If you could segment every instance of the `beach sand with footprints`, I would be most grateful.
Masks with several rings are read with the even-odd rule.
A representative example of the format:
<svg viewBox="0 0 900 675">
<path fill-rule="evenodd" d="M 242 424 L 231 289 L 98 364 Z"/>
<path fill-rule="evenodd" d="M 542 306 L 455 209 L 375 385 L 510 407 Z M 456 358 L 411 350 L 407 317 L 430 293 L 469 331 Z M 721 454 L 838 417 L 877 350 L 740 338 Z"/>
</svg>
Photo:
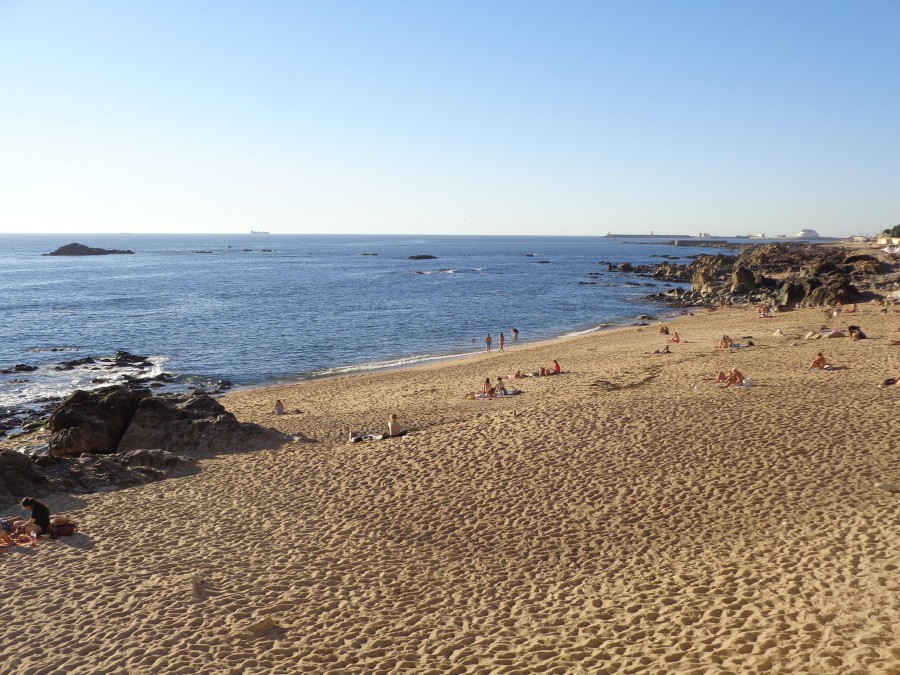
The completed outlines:
<svg viewBox="0 0 900 675">
<path fill-rule="evenodd" d="M 897 431 L 900 387 L 881 389 L 877 383 L 900 372 L 900 313 L 862 304 L 857 314 L 834 318 L 810 308 L 761 319 L 747 306 L 683 317 L 671 324 L 687 342 L 671 345 L 672 354 L 651 354 L 667 343 L 654 324 L 529 345 L 508 341 L 505 350 L 417 368 L 232 392 L 221 400 L 240 419 L 282 429 L 299 439 L 279 449 L 205 458 L 194 475 L 111 493 L 47 498 L 53 510 L 76 518 L 81 534 L 0 555 L 6 592 L 0 632 L 0 673 L 900 673 L 900 495 L 884 488 L 900 483 Z M 486 378 L 547 367 L 558 358 L 566 374 L 515 381 L 523 394 L 494 400 L 465 400 Z M 409 432 L 404 438 L 347 444 L 349 430 L 383 434 L 391 412 Z M 803 339 L 807 332 L 860 324 L 870 339 Z M 753 387 L 723 389 L 707 379 L 735 366 L 753 379 Z M 837 367 L 830 371 L 806 372 L 819 350 Z M 752 348 L 718 349 L 723 333 Z M 272 415 L 275 399 L 303 413 Z"/>
</svg>

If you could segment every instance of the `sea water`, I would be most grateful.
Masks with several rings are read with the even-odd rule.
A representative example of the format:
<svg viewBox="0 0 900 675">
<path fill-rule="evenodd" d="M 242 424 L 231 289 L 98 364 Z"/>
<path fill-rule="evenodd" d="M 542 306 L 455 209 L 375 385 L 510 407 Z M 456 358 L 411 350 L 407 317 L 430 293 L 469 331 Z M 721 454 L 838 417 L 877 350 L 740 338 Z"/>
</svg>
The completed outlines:
<svg viewBox="0 0 900 675">
<path fill-rule="evenodd" d="M 155 366 L 145 377 L 164 371 L 176 375 L 180 386 L 207 386 L 221 379 L 240 387 L 406 365 L 484 350 L 484 336 L 491 332 L 496 349 L 501 331 L 512 348 L 511 326 L 520 329 L 519 344 L 635 322 L 639 316 L 667 311 L 645 297 L 672 286 L 608 269 L 606 263 L 658 264 L 663 256 L 681 256 L 679 262 L 705 249 L 669 246 L 663 240 L 590 237 L 355 236 L 250 234 L 244 235 L 81 235 L 0 235 L 0 370 L 20 364 L 38 367 L 35 371 L 0 375 L 0 406 L 18 406 L 66 395 L 76 388 L 90 389 L 125 377 L 125 370 L 100 371 L 97 365 L 57 371 L 61 360 L 112 357 L 118 349 L 149 356 Z M 42 256 L 72 241 L 106 249 L 130 249 L 135 254 L 76 257 Z M 409 260 L 415 255 L 434 255 L 435 259 Z M 522 362 L 523 370 L 541 365 Z"/>
</svg>

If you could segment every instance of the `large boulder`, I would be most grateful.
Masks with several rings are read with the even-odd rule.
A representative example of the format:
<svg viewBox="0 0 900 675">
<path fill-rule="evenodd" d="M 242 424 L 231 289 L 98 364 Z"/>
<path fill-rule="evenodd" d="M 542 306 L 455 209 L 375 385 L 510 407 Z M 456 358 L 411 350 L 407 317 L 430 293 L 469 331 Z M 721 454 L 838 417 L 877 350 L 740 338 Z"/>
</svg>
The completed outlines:
<svg viewBox="0 0 900 675">
<path fill-rule="evenodd" d="M 255 424 L 238 422 L 234 415 L 226 411 L 216 400 L 205 394 L 198 393 L 185 400 L 150 398 L 141 401 L 130 425 L 118 445 L 119 453 L 145 449 L 157 449 L 175 453 L 184 452 L 197 452 L 216 453 L 275 445 L 291 440 L 290 436 Z"/>
<path fill-rule="evenodd" d="M 741 265 L 737 265 L 732 272 L 730 291 L 733 294 L 746 294 L 752 291 L 756 288 L 756 277 L 753 271 L 748 267 Z"/>
<path fill-rule="evenodd" d="M 833 305 L 837 303 L 846 304 L 858 303 L 860 300 L 860 294 L 857 288 L 845 278 L 839 275 L 833 275 L 822 280 L 822 284 L 810 292 L 806 299 L 807 302 L 813 305 Z"/>
<path fill-rule="evenodd" d="M 715 267 L 699 267 L 694 273 L 692 277 L 692 291 L 704 294 L 709 294 L 715 292 L 715 284 L 717 277 L 717 273 Z"/>
<path fill-rule="evenodd" d="M 111 391 L 105 390 L 90 393 L 79 390 L 66 398 L 51 416 L 49 425 L 51 434 L 49 444 L 50 454 L 59 457 L 79 456 L 84 453 L 111 453 L 115 452 L 141 401 L 152 397 L 148 389 L 130 389 L 116 388 Z"/>
<path fill-rule="evenodd" d="M 792 309 L 804 302 L 807 296 L 818 283 L 813 280 L 805 279 L 801 280 L 795 279 L 789 279 L 784 282 L 779 290 L 776 302 L 778 306 Z"/>
</svg>

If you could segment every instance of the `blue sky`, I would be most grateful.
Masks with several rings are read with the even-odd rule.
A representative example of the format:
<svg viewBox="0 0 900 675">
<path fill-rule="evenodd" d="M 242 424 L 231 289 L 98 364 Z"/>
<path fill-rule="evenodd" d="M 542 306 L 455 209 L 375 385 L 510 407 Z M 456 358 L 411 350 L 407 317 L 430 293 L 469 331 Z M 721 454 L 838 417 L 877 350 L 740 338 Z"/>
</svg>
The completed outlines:
<svg viewBox="0 0 900 675">
<path fill-rule="evenodd" d="M 790 234 L 807 227 L 832 236 L 877 232 L 900 222 L 900 4 L 898 0 L 754 2 L 698 1 L 486 2 L 123 2 L 57 3 L 0 1 L 0 232 L 143 232 L 410 233 L 602 235 L 608 233 Z"/>
</svg>

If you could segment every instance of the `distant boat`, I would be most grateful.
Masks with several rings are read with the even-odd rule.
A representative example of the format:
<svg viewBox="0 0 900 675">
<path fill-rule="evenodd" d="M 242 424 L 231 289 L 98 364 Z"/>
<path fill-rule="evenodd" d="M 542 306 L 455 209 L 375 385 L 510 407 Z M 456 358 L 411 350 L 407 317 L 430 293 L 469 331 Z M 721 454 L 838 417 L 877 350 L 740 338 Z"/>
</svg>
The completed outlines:
<svg viewBox="0 0 900 675">
<path fill-rule="evenodd" d="M 267 235 L 270 233 L 267 231 L 262 231 L 252 230 L 251 229 L 250 234 L 261 235 Z"/>
</svg>

